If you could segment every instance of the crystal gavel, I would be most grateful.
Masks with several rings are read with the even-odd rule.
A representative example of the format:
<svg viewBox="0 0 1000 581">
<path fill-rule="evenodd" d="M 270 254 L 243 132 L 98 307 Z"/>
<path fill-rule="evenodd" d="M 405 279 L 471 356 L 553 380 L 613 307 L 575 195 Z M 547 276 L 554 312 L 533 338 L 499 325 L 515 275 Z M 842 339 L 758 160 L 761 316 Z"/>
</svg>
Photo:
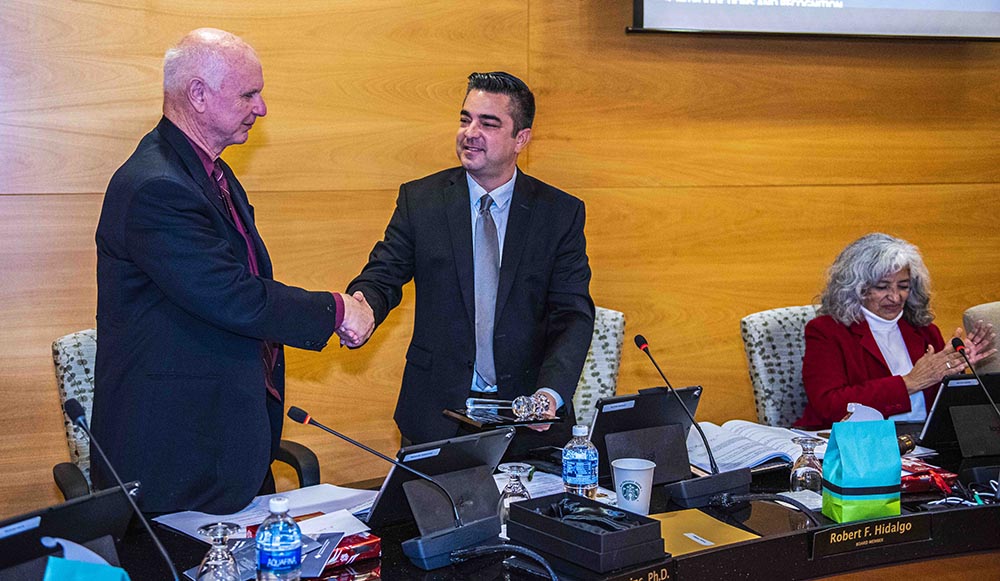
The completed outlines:
<svg viewBox="0 0 1000 581">
<path fill-rule="evenodd" d="M 507 400 L 480 398 L 467 398 L 466 403 L 466 414 L 472 414 L 478 411 L 492 412 L 502 409 L 508 409 L 512 410 L 516 418 L 521 421 L 542 418 L 549 409 L 549 399 L 539 393 L 531 396 L 519 396 L 513 400 Z"/>
</svg>

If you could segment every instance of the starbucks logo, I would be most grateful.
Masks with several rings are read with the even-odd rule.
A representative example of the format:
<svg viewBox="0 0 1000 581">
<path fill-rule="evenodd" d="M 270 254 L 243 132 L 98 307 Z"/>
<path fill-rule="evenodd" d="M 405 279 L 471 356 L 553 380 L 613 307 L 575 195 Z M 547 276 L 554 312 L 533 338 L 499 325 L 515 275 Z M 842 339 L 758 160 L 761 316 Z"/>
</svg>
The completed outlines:
<svg viewBox="0 0 1000 581">
<path fill-rule="evenodd" d="M 622 495 L 626 500 L 634 502 L 640 497 L 641 487 L 637 482 L 629 480 L 622 483 L 621 490 Z"/>
</svg>

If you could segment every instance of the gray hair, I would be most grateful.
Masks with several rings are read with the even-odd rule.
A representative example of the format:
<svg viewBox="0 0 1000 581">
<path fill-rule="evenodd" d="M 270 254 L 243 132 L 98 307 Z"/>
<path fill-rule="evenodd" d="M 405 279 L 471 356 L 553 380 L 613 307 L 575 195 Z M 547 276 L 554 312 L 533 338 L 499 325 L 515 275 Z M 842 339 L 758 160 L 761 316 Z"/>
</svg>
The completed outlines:
<svg viewBox="0 0 1000 581">
<path fill-rule="evenodd" d="M 907 267 L 910 272 L 910 292 L 904 307 L 903 318 L 915 326 L 921 327 L 932 323 L 934 316 L 929 305 L 931 296 L 929 273 L 916 246 L 904 240 L 881 233 L 871 233 L 853 242 L 840 253 L 828 271 L 827 284 L 821 295 L 820 314 L 827 314 L 846 326 L 864 319 L 861 308 L 865 293 L 882 279 Z"/>
<path fill-rule="evenodd" d="M 190 32 L 175 46 L 167 50 L 164 57 L 163 72 L 163 88 L 166 95 L 176 95 L 183 92 L 192 78 L 197 77 L 203 79 L 212 90 L 218 91 L 234 55 L 242 55 L 248 52 L 253 55 L 253 49 L 236 35 L 217 29 L 202 28 Z"/>
</svg>

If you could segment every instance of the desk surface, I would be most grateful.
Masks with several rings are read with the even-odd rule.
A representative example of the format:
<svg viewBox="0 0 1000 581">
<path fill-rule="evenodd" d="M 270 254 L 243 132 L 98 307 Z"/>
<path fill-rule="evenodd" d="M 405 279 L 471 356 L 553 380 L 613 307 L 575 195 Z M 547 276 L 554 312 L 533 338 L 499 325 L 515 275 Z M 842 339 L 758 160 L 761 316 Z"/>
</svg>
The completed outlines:
<svg viewBox="0 0 1000 581">
<path fill-rule="evenodd" d="M 803 515 L 772 503 L 756 501 L 726 510 L 708 509 L 712 516 L 762 535 L 759 539 L 684 555 L 673 560 L 669 566 L 671 579 L 751 578 L 772 579 L 803 579 L 827 577 L 854 571 L 934 559 L 972 555 L 973 565 L 984 571 L 1000 571 L 1000 505 L 948 509 L 930 512 L 910 512 L 914 518 L 925 519 L 931 533 L 928 540 L 861 550 L 824 557 L 813 557 L 813 546 L 816 535 L 838 526 L 832 523 L 818 529 L 806 530 Z M 462 580 L 477 581 L 537 579 L 505 565 L 503 555 L 482 557 L 446 568 L 428 572 L 413 567 L 402 553 L 399 543 L 418 534 L 413 525 L 403 525 L 375 531 L 383 538 L 382 578 L 389 580 Z M 168 578 L 166 567 L 156 558 L 153 544 L 143 530 L 131 533 L 121 552 L 122 564 L 136 580 Z M 162 527 L 158 531 L 180 571 L 196 566 L 208 547 Z M 956 572 L 955 563 L 948 561 L 937 566 L 932 562 L 923 564 L 919 571 L 938 570 L 945 574 Z"/>
</svg>

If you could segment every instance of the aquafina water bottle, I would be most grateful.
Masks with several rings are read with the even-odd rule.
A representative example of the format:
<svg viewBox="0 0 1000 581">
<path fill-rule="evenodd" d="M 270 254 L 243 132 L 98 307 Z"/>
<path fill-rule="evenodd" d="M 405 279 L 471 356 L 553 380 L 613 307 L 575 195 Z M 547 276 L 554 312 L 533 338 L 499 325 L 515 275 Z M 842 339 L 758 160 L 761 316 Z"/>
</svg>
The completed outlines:
<svg viewBox="0 0 1000 581">
<path fill-rule="evenodd" d="M 283 497 L 274 497 L 269 500 L 269 509 L 271 513 L 260 526 L 255 537 L 258 558 L 257 573 L 257 581 L 296 581 L 300 579 L 302 542 L 300 529 L 296 522 L 288 515 L 288 499 Z"/>
</svg>

